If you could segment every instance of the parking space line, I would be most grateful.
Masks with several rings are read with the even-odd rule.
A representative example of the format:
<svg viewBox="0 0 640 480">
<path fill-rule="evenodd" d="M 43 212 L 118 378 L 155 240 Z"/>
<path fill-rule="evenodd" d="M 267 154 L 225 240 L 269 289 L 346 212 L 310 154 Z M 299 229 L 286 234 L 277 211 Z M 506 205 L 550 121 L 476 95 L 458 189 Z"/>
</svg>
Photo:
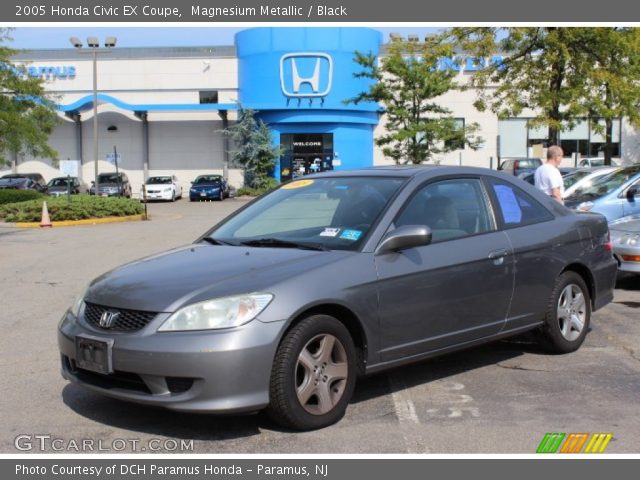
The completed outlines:
<svg viewBox="0 0 640 480">
<path fill-rule="evenodd" d="M 420 421 L 413 402 L 405 385 L 400 381 L 394 378 L 392 373 L 387 376 L 390 385 L 391 395 L 402 436 L 404 440 L 407 453 L 419 454 L 420 453 L 431 453 L 423 438 L 420 431 Z"/>
</svg>

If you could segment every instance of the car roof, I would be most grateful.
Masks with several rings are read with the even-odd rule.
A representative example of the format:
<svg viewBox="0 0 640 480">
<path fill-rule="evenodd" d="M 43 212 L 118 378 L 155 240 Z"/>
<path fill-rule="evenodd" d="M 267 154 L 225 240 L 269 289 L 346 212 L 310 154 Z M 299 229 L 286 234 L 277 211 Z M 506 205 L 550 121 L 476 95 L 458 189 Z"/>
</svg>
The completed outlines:
<svg viewBox="0 0 640 480">
<path fill-rule="evenodd" d="M 398 177 L 405 178 L 418 177 L 426 179 L 432 177 L 454 175 L 484 175 L 495 176 L 501 178 L 508 178 L 513 177 L 498 170 L 493 170 L 488 168 L 450 165 L 401 165 L 399 166 L 391 165 L 389 166 L 378 166 L 358 169 L 325 171 L 320 173 L 305 175 L 304 178 L 355 177 L 369 176 L 370 177 Z"/>
</svg>

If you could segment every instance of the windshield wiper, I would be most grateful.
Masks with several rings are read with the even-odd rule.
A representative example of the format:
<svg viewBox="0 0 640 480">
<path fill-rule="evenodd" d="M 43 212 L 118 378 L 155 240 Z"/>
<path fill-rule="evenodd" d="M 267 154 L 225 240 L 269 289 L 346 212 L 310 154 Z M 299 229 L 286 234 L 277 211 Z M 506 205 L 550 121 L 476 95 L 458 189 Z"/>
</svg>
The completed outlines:
<svg viewBox="0 0 640 480">
<path fill-rule="evenodd" d="M 239 245 L 239 244 L 218 239 L 211 237 L 203 237 L 202 240 L 208 243 L 215 245 L 240 246 Z"/>
<path fill-rule="evenodd" d="M 322 245 L 313 243 L 304 243 L 282 240 L 275 238 L 262 238 L 260 239 L 249 240 L 240 242 L 240 244 L 245 246 L 260 247 L 290 248 L 296 248 L 308 250 L 325 251 L 331 250 Z"/>
</svg>

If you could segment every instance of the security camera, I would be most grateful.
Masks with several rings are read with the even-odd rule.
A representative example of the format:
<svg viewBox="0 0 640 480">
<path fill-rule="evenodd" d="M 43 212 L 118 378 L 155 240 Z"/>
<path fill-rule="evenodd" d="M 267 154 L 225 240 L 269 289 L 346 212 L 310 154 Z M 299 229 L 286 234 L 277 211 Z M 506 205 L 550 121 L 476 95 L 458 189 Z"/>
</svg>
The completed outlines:
<svg viewBox="0 0 640 480">
<path fill-rule="evenodd" d="M 79 38 L 75 37 L 70 37 L 69 40 L 72 45 L 76 48 L 82 48 L 83 45 L 81 40 Z"/>
<path fill-rule="evenodd" d="M 117 38 L 113 36 L 108 36 L 110 37 L 106 37 L 104 45 L 107 48 L 111 48 L 115 47 L 117 42 Z"/>
<path fill-rule="evenodd" d="M 88 47 L 93 48 L 98 48 L 99 46 L 99 41 L 97 37 L 88 37 L 87 39 L 87 43 Z"/>
</svg>

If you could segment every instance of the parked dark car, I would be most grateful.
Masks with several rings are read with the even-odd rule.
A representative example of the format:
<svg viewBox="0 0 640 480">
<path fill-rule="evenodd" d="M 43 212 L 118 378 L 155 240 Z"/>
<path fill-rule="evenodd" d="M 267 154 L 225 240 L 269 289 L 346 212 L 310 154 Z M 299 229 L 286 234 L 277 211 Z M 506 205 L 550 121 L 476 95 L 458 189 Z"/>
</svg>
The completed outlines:
<svg viewBox="0 0 640 480">
<path fill-rule="evenodd" d="M 12 176 L 8 177 L 7 176 L 0 178 L 0 189 L 10 189 L 29 190 L 40 191 L 38 184 L 31 179 L 26 177 L 18 176 Z"/>
<path fill-rule="evenodd" d="M 128 178 L 126 174 L 122 172 L 117 173 L 114 172 L 110 173 L 103 173 L 98 176 L 99 187 L 98 196 L 123 196 L 131 199 L 132 191 L 131 186 Z M 90 195 L 95 195 L 95 182 L 92 180 L 89 192 Z"/>
<path fill-rule="evenodd" d="M 519 177 L 529 173 L 533 173 L 543 162 L 538 158 L 510 158 L 504 160 L 500 165 L 498 169 L 504 171 L 509 174 Z"/>
<path fill-rule="evenodd" d="M 230 189 L 226 180 L 220 175 L 202 175 L 197 177 L 191 184 L 189 195 L 190 201 L 203 200 L 211 200 L 213 199 L 222 201 L 230 196 Z"/>
<path fill-rule="evenodd" d="M 57 196 L 66 195 L 69 190 L 69 183 L 71 186 L 70 193 L 73 194 L 87 193 L 88 190 L 87 185 L 82 182 L 76 177 L 56 177 L 49 181 L 47 185 L 48 189 L 47 193 L 52 196 Z"/>
<path fill-rule="evenodd" d="M 534 330 L 549 351 L 566 354 L 579 348 L 588 332 L 591 313 L 612 301 L 617 268 L 605 218 L 595 214 L 576 214 L 524 182 L 487 169 L 437 166 L 375 169 L 315 174 L 290 182 L 246 205 L 207 232 L 192 244 L 119 267 L 95 279 L 64 314 L 58 329 L 63 377 L 101 394 L 125 400 L 191 412 L 249 412 L 266 409 L 276 422 L 295 429 L 319 428 L 340 420 L 348 406 L 357 377 L 528 331 Z"/>
<path fill-rule="evenodd" d="M 7 188 L 33 189 L 45 194 L 47 190 L 47 185 L 42 175 L 38 173 L 20 173 L 16 174 L 6 174 L 0 178 L 9 180 L 14 179 L 19 180 L 15 182 L 7 182 L 3 185 L 20 185 L 20 187 L 4 187 Z M 27 178 L 31 180 L 31 182 L 24 182 L 23 178 Z M 2 185 L 0 182 L 0 186 Z"/>
</svg>

